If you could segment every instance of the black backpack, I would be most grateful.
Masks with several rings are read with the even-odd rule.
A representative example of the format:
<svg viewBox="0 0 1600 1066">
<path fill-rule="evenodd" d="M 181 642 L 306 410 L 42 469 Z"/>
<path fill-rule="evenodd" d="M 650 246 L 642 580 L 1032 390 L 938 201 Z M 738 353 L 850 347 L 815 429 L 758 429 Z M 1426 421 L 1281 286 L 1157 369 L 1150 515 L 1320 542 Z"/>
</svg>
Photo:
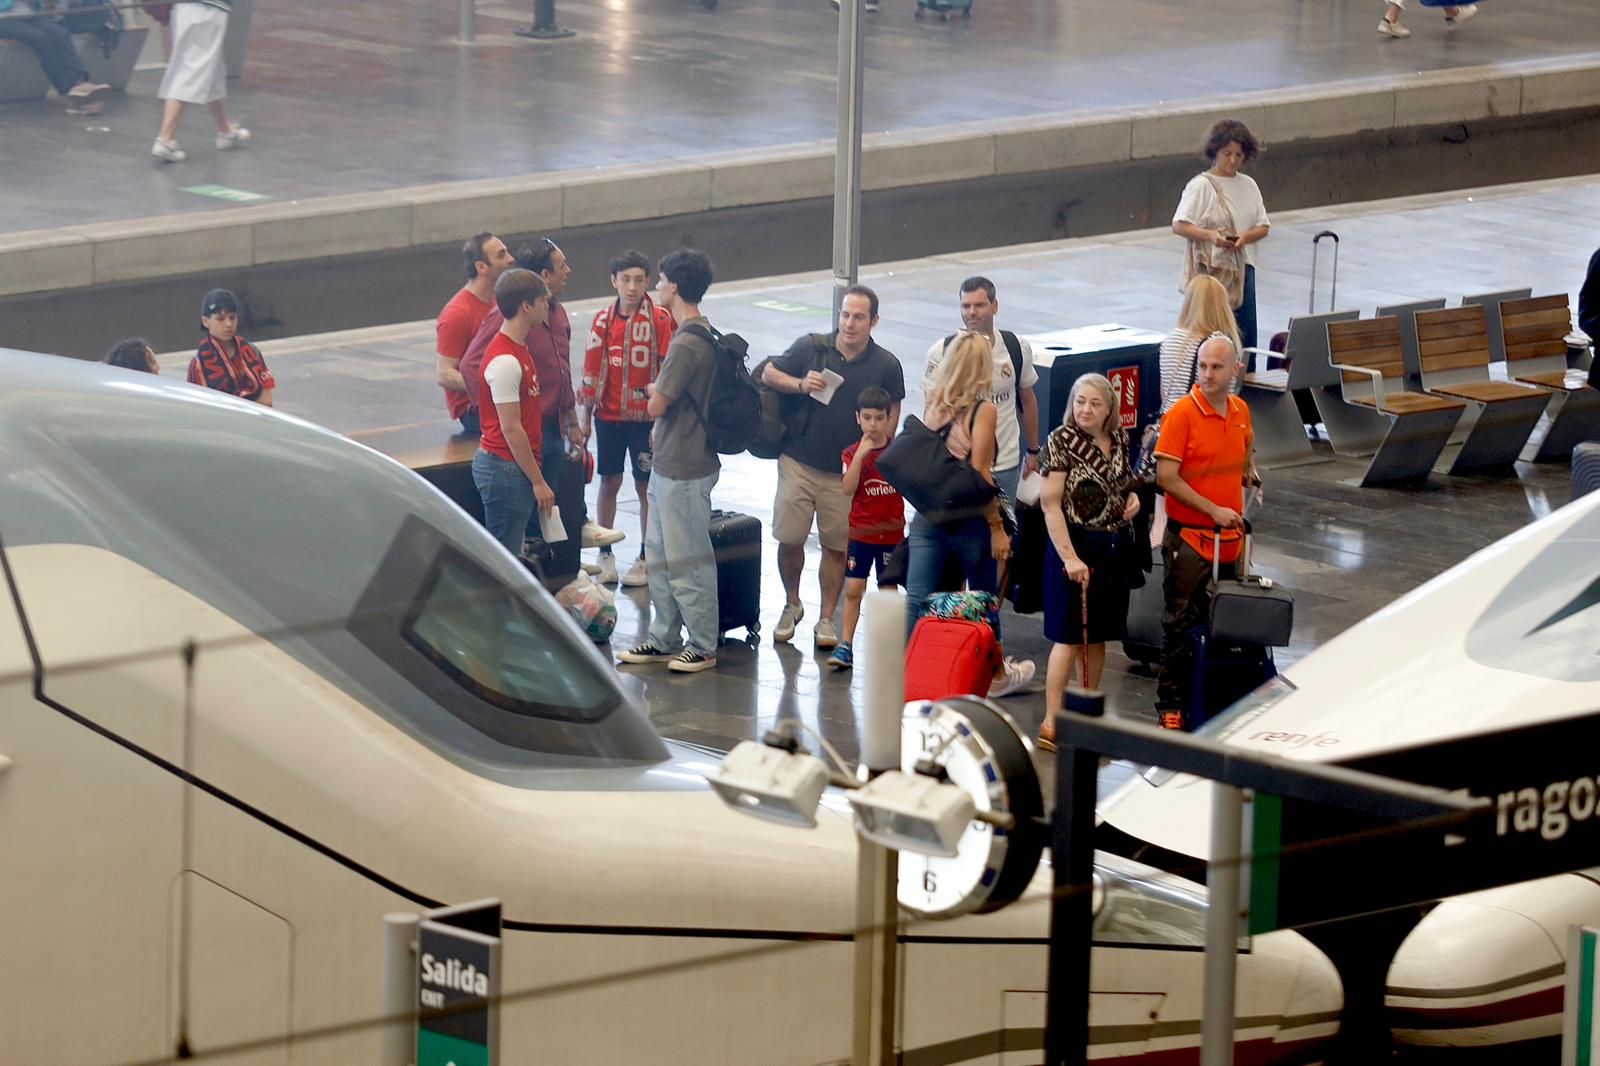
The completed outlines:
<svg viewBox="0 0 1600 1066">
<path fill-rule="evenodd" d="M 714 370 L 706 408 L 703 412 L 694 397 L 686 394 L 692 409 L 706 431 L 708 446 L 721 454 L 737 454 L 745 451 L 762 436 L 762 413 L 761 398 L 746 366 L 748 346 L 744 338 L 736 334 L 723 334 L 712 328 L 691 324 L 680 328 L 710 342 L 714 355 Z"/>
<path fill-rule="evenodd" d="M 1003 330 L 998 333 L 1009 354 L 1014 373 L 1014 397 L 1017 410 L 1020 414 L 1023 408 L 1023 399 L 1021 382 L 1023 357 L 1021 346 L 1016 334 Z M 955 339 L 956 333 L 945 337 L 941 349 L 947 352 L 950 344 Z"/>
</svg>

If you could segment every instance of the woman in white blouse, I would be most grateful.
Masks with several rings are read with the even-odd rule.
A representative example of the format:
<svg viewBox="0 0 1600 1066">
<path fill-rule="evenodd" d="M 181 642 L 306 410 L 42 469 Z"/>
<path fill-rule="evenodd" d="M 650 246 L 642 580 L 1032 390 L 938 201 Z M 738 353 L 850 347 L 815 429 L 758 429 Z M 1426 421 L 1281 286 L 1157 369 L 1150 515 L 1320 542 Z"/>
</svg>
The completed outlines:
<svg viewBox="0 0 1600 1066">
<path fill-rule="evenodd" d="M 1188 181 L 1173 219 L 1172 231 L 1187 240 L 1225 252 L 1241 251 L 1244 263 L 1242 291 L 1233 305 L 1241 341 L 1246 348 L 1257 347 L 1255 296 L 1256 245 L 1269 234 L 1270 222 L 1256 181 L 1239 170 L 1259 153 L 1260 144 L 1243 123 L 1235 120 L 1221 120 L 1212 127 L 1202 151 L 1213 166 Z"/>
</svg>

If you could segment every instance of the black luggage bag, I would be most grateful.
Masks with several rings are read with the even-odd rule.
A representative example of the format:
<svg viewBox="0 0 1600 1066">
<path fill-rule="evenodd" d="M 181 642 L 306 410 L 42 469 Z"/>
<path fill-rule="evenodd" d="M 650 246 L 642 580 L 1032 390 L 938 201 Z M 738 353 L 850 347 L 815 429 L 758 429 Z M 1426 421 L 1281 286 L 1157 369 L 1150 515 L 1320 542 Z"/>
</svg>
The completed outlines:
<svg viewBox="0 0 1600 1066">
<path fill-rule="evenodd" d="M 1267 579 L 1250 576 L 1249 570 L 1252 542 L 1248 529 L 1245 534 L 1235 579 L 1220 579 L 1220 528 L 1214 550 L 1209 633 L 1214 641 L 1230 644 L 1275 647 L 1288 646 L 1291 638 L 1294 602 L 1292 594 Z"/>
<path fill-rule="evenodd" d="M 746 631 L 746 642 L 753 645 L 759 641 L 762 527 L 760 520 L 752 516 L 713 509 L 710 521 L 710 537 L 716 563 L 719 616 L 719 639 L 730 630 L 742 628 Z"/>
<path fill-rule="evenodd" d="M 1142 586 L 1131 590 L 1130 595 L 1125 634 L 1122 644 L 1125 655 L 1137 665 L 1152 670 L 1160 660 L 1164 639 L 1162 620 L 1165 608 L 1164 593 L 1165 563 L 1159 553 L 1155 553 L 1151 568 Z"/>
<path fill-rule="evenodd" d="M 1234 704 L 1277 674 L 1271 650 L 1260 645 L 1217 640 L 1200 626 L 1189 633 L 1193 648 L 1194 673 L 1188 726 L 1191 731 L 1197 729 L 1212 717 Z"/>
</svg>

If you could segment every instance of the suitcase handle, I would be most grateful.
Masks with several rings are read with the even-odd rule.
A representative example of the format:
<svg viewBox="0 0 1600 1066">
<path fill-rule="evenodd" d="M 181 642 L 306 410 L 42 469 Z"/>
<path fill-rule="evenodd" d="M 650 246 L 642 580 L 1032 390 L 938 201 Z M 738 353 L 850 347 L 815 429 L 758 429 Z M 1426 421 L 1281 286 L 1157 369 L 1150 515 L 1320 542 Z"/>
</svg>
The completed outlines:
<svg viewBox="0 0 1600 1066">
<path fill-rule="evenodd" d="M 1252 546 L 1252 534 L 1247 523 L 1243 535 L 1243 542 L 1236 567 L 1236 579 L 1242 581 L 1248 576 Z M 1213 564 L 1213 585 L 1220 583 L 1220 561 L 1222 526 L 1214 525 Z"/>
<path fill-rule="evenodd" d="M 1310 290 L 1308 296 L 1308 314 L 1316 314 L 1315 294 L 1318 262 L 1321 242 L 1326 238 L 1330 238 L 1334 241 L 1329 313 L 1337 308 L 1337 293 L 1338 259 L 1340 239 L 1338 234 L 1331 230 L 1322 230 L 1313 237 L 1313 257 L 1311 268 Z"/>
</svg>

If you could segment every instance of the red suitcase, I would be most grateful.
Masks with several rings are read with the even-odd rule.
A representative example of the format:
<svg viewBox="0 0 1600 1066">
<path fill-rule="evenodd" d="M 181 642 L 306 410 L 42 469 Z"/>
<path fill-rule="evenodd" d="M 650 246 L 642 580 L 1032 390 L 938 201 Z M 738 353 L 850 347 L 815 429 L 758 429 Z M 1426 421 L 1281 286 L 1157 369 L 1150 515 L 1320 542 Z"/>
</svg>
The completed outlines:
<svg viewBox="0 0 1600 1066">
<path fill-rule="evenodd" d="M 905 699 L 910 700 L 940 699 L 954 695 L 987 696 L 995 672 L 1001 665 L 1002 651 L 988 623 L 969 620 L 925 617 L 917 622 L 906 650 Z"/>
</svg>

